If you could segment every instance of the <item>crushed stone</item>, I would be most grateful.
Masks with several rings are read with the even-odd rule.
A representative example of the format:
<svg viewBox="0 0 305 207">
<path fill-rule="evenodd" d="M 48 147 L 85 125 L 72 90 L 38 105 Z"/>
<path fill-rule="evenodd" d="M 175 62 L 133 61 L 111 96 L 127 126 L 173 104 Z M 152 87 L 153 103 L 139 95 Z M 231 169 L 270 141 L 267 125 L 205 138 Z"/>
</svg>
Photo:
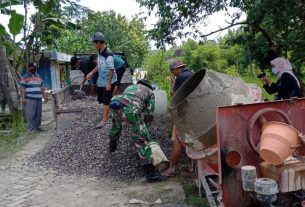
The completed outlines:
<svg viewBox="0 0 305 207">
<path fill-rule="evenodd" d="M 136 180 L 143 177 L 143 171 L 138 165 L 138 161 L 132 139 L 130 129 L 128 124 L 123 125 L 121 137 L 118 143 L 118 148 L 114 153 L 110 153 L 108 147 L 109 138 L 108 133 L 111 128 L 111 117 L 105 126 L 101 129 L 95 129 L 95 125 L 99 122 L 102 112 L 102 107 L 97 104 L 96 98 L 90 97 L 83 99 L 68 99 L 63 106 L 70 109 L 79 108 L 83 108 L 80 113 L 74 114 L 76 117 L 67 128 L 53 137 L 43 150 L 34 155 L 28 160 L 27 164 L 32 165 L 41 166 L 61 173 L 73 175 L 85 175 L 99 177 L 108 177 L 120 180 Z M 166 156 L 170 159 L 171 147 L 172 144 L 170 139 L 172 124 L 169 118 L 163 117 L 154 120 L 149 129 L 153 139 L 159 143 Z M 68 116 L 69 114 L 64 114 Z"/>
</svg>

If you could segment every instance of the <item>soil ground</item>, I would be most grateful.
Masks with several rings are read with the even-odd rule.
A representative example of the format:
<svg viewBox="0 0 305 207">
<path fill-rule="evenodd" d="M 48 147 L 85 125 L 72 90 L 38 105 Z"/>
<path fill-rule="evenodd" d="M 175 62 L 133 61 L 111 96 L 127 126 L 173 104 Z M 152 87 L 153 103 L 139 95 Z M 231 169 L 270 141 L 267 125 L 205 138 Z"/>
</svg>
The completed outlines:
<svg viewBox="0 0 305 207">
<path fill-rule="evenodd" d="M 36 166 L 29 166 L 25 164 L 27 159 L 41 150 L 50 140 L 55 132 L 55 124 L 51 108 L 51 104 L 48 103 L 43 105 L 43 128 L 48 131 L 24 136 L 33 136 L 29 142 L 16 153 L 7 158 L 0 161 L 0 206 L 15 207 L 83 207 L 105 207 L 144 206 L 184 207 L 188 206 L 184 201 L 185 198 L 183 190 L 178 179 L 170 179 L 164 182 L 156 183 L 145 183 L 144 181 L 128 182 L 117 181 L 106 178 L 100 178 L 84 176 L 71 176 L 59 174 L 54 171 L 47 170 L 42 167 Z M 137 204 L 131 204 L 132 200 Z M 159 203 L 155 203 L 158 199 Z"/>
</svg>

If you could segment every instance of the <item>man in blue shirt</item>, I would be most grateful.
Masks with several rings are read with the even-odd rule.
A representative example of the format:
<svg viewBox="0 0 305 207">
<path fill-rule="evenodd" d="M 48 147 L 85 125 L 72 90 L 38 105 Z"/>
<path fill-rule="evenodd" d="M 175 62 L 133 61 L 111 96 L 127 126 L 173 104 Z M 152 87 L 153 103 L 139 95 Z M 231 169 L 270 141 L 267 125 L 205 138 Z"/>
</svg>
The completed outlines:
<svg viewBox="0 0 305 207">
<path fill-rule="evenodd" d="M 29 63 L 28 68 L 28 72 L 23 75 L 20 82 L 21 94 L 22 98 L 22 102 L 25 107 L 25 110 L 28 128 L 29 132 L 43 131 L 41 128 L 42 106 L 42 99 L 44 96 L 46 100 L 44 89 L 42 87 L 42 80 L 40 76 L 36 73 L 37 68 L 35 63 Z"/>
<path fill-rule="evenodd" d="M 110 106 L 109 106 L 111 99 L 113 95 L 115 84 L 114 84 L 117 80 L 116 74 L 114 70 L 114 58 L 112 54 L 108 49 L 106 43 L 105 38 L 103 34 L 98 32 L 93 35 L 92 41 L 94 45 L 98 50 L 97 64 L 96 68 L 91 71 L 87 76 L 87 79 L 91 79 L 92 76 L 97 72 L 99 73 L 97 83 L 98 87 L 97 91 L 98 101 L 99 103 L 103 103 L 103 111 L 102 120 L 97 124 L 96 128 L 101 128 L 107 123 L 110 110 Z"/>
</svg>

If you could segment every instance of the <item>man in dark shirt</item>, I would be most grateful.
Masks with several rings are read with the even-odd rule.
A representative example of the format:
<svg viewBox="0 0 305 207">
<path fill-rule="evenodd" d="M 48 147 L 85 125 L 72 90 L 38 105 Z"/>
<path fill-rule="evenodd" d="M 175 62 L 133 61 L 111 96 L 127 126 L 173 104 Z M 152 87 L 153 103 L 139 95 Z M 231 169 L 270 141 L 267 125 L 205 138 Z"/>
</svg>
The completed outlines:
<svg viewBox="0 0 305 207">
<path fill-rule="evenodd" d="M 189 69 L 185 67 L 186 65 L 179 60 L 172 60 L 169 67 L 171 72 L 174 77 L 173 79 L 174 83 L 172 88 L 171 95 L 173 96 L 176 92 L 181 86 L 184 82 L 185 81 L 190 78 L 193 74 Z"/>
<path fill-rule="evenodd" d="M 185 67 L 186 65 L 180 61 L 178 60 L 172 60 L 169 65 L 170 71 L 173 75 L 172 84 L 171 96 L 174 96 L 176 92 L 182 85 L 186 80 L 190 78 L 193 74 L 189 69 Z M 182 149 L 185 148 L 185 145 L 179 137 L 179 135 L 178 131 L 175 126 L 173 126 L 172 139 L 173 142 L 170 163 L 170 167 L 162 173 L 162 175 L 167 177 L 171 177 L 176 175 L 176 168 L 182 153 Z M 190 160 L 187 167 L 189 171 L 193 171 L 193 162 Z"/>
<path fill-rule="evenodd" d="M 89 73 L 96 67 L 97 63 L 97 56 L 98 55 L 94 54 L 90 56 L 90 59 L 86 57 L 87 58 L 81 58 L 78 56 L 73 56 L 70 61 L 70 62 L 72 69 L 73 70 L 77 69 L 82 71 L 84 75 L 84 77 L 81 83 L 81 87 L 84 85 L 87 80 L 86 76 Z M 96 82 L 98 77 L 98 73 L 95 73 L 89 81 L 88 81 L 91 86 L 90 89 L 90 95 L 95 95 L 96 91 Z"/>
<path fill-rule="evenodd" d="M 81 87 L 82 87 L 87 79 L 86 80 L 86 76 L 88 73 L 88 67 L 89 61 L 81 61 L 79 56 L 73 56 L 70 61 L 72 71 L 73 70 L 81 70 L 83 72 L 84 76 L 82 83 L 81 82 Z"/>
</svg>

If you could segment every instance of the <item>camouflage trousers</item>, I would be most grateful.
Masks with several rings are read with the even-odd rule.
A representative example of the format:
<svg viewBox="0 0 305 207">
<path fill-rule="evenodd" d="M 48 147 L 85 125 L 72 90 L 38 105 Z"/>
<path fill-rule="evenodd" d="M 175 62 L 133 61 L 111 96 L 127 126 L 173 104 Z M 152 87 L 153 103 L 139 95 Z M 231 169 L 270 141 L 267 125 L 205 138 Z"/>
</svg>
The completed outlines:
<svg viewBox="0 0 305 207">
<path fill-rule="evenodd" d="M 148 164 L 152 164 L 151 154 L 151 149 L 148 143 L 151 141 L 151 137 L 146 125 L 143 120 L 141 110 L 136 107 L 132 105 L 128 105 L 121 109 L 111 109 L 113 117 L 113 121 L 111 130 L 109 134 L 110 140 L 116 141 L 120 138 L 122 127 L 122 122 L 129 123 L 131 125 L 132 137 L 136 147 L 139 158 L 139 163 L 141 167 Z"/>
</svg>

